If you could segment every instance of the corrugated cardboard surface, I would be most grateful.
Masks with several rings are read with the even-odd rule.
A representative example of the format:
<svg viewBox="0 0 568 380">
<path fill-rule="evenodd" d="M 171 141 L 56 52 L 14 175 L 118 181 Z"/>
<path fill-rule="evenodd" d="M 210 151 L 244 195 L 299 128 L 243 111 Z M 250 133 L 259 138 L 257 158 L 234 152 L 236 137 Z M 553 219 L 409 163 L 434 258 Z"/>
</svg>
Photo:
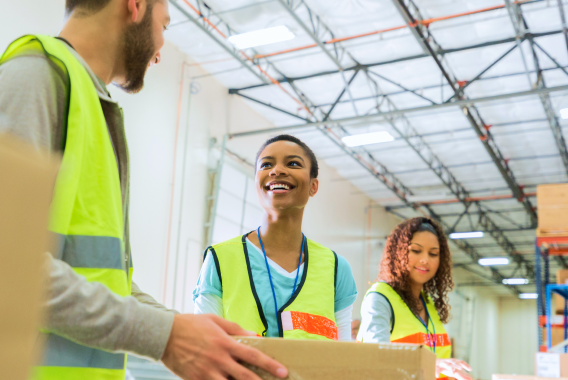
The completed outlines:
<svg viewBox="0 0 568 380">
<path fill-rule="evenodd" d="M 550 380 L 550 378 L 539 377 L 535 376 L 531 376 L 511 375 L 499 374 L 495 374 L 492 376 L 492 380 Z M 564 377 L 560 378 L 556 378 L 559 380 L 568 380 L 568 378 Z"/>
<path fill-rule="evenodd" d="M 564 232 L 568 232 L 568 184 L 549 184 L 547 185 L 541 185 L 537 186 L 537 197 L 538 221 L 538 230 L 540 234 L 555 234 Z"/>
<path fill-rule="evenodd" d="M 364 380 L 378 379 L 391 380 L 435 380 L 435 356 L 427 347 L 419 345 L 393 344 L 373 344 L 365 343 L 283 339 L 271 338 L 253 338 L 247 337 L 237 339 L 243 343 L 254 347 L 274 358 L 287 367 L 290 373 L 289 380 L 345 380 L 349 379 Z M 276 378 L 259 369 L 252 369 L 264 380 L 276 380 Z"/>
<path fill-rule="evenodd" d="M 561 284 L 563 285 L 568 284 L 568 269 L 561 269 L 557 270 L 556 275 L 557 284 Z M 556 294 L 555 296 L 554 294 L 555 302 L 555 308 L 556 314 L 563 314 L 564 310 L 564 305 L 565 299 L 561 296 Z M 568 218 L 568 213 L 567 216 Z"/>
<path fill-rule="evenodd" d="M 564 328 L 562 327 L 552 327 L 552 346 L 554 346 L 564 341 Z M 542 345 L 547 345 L 547 338 L 548 334 L 547 329 L 545 326 L 543 329 L 543 340 Z"/>
<path fill-rule="evenodd" d="M 38 335 L 38 328 L 40 324 L 40 298 L 45 285 L 43 276 L 45 253 L 50 248 L 48 230 L 48 212 L 57 171 L 57 165 L 54 160 L 41 155 L 34 149 L 11 137 L 0 135 L 0 308 L 0 379 L 23 380 L 28 378 L 28 370 L 34 359 L 33 351 Z"/>
</svg>

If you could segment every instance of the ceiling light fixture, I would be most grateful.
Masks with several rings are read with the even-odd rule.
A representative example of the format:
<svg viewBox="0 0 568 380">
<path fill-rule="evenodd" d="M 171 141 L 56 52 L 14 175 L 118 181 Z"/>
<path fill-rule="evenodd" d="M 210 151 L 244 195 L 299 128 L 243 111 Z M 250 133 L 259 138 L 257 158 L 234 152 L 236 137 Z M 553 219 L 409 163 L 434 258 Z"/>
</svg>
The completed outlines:
<svg viewBox="0 0 568 380">
<path fill-rule="evenodd" d="M 564 119 L 568 119 L 568 108 L 562 108 L 564 109 L 560 109 L 560 114 L 563 120 Z"/>
<path fill-rule="evenodd" d="M 394 138 L 389 132 L 385 131 L 376 132 L 356 135 L 343 137 L 342 140 L 347 146 L 352 147 L 380 143 L 389 142 L 394 140 Z"/>
<path fill-rule="evenodd" d="M 522 299 L 538 299 L 538 294 L 536 293 L 521 293 L 520 295 L 519 293 L 519 298 Z"/>
<path fill-rule="evenodd" d="M 508 285 L 524 285 L 529 284 L 529 280 L 525 278 L 511 278 L 507 279 L 503 279 L 503 284 Z"/>
<path fill-rule="evenodd" d="M 472 232 L 458 232 L 452 233 L 449 235 L 450 239 L 461 239 L 476 238 L 480 238 L 484 236 L 484 233 L 481 231 L 474 231 Z"/>
<path fill-rule="evenodd" d="M 249 32 L 231 36 L 227 39 L 238 49 L 243 49 L 265 45 L 289 40 L 294 39 L 295 35 L 285 26 L 278 26 L 275 27 Z"/>
<path fill-rule="evenodd" d="M 509 259 L 504 257 L 495 257 L 493 258 L 483 258 L 478 260 L 478 263 L 483 266 L 491 266 L 504 265 L 508 265 L 509 263 Z"/>
</svg>

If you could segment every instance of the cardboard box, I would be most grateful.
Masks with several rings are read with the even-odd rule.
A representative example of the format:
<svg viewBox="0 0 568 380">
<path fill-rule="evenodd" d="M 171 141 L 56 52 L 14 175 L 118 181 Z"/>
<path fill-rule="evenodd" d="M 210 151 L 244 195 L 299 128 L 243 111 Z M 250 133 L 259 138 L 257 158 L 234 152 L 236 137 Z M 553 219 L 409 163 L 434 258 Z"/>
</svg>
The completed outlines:
<svg viewBox="0 0 568 380">
<path fill-rule="evenodd" d="M 0 306 L 0 366 L 2 379 L 19 380 L 28 379 L 28 371 L 34 360 L 34 348 L 39 349 L 37 342 L 40 320 L 40 302 L 44 288 L 45 253 L 50 247 L 50 237 L 48 233 L 48 214 L 58 166 L 54 160 L 40 154 L 34 149 L 14 138 L 0 135 Z"/>
<path fill-rule="evenodd" d="M 552 332 L 552 346 L 554 346 L 564 341 L 564 328 L 562 327 L 553 327 L 551 328 Z M 548 334 L 547 329 L 545 326 L 543 329 L 543 340 L 542 344 L 543 346 L 547 346 L 547 338 Z"/>
<path fill-rule="evenodd" d="M 555 235 L 553 234 L 568 234 L 568 184 L 548 184 L 537 186 L 538 229 L 538 233 L 546 235 L 547 234 Z"/>
<path fill-rule="evenodd" d="M 568 378 L 568 354 L 550 353 L 545 353 L 537 352 L 535 356 L 535 361 L 536 363 L 535 368 L 536 376 L 548 378 L 557 378 L 561 377 Z"/>
<path fill-rule="evenodd" d="M 512 375 L 499 374 L 495 374 L 493 375 L 492 376 L 492 380 L 550 380 L 550 378 L 540 377 L 534 376 Z M 556 378 L 559 380 L 568 380 L 568 378 Z"/>
<path fill-rule="evenodd" d="M 568 284 L 568 269 L 559 269 L 556 273 L 556 283 L 564 285 Z M 556 314 L 563 314 L 564 312 L 564 306 L 565 298 L 557 294 L 554 295 L 555 301 L 555 310 Z"/>
<path fill-rule="evenodd" d="M 286 339 L 239 337 L 240 342 L 256 348 L 274 358 L 289 369 L 289 380 L 334 380 L 357 379 L 377 379 L 400 380 L 412 379 L 419 380 L 435 380 L 435 356 L 426 346 L 405 344 L 379 344 Z M 265 380 L 276 380 L 276 378 L 259 369 L 251 369 Z"/>
</svg>

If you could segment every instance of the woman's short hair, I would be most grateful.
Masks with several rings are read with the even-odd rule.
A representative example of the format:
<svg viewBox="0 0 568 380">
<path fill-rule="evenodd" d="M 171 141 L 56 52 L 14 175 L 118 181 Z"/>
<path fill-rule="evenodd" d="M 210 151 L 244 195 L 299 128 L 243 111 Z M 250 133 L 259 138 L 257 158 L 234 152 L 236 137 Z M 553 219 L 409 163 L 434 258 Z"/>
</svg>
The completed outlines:
<svg viewBox="0 0 568 380">
<path fill-rule="evenodd" d="M 311 149 L 302 141 L 296 137 L 287 134 L 283 134 L 271 138 L 264 142 L 260 148 L 256 156 L 255 165 L 255 171 L 256 169 L 256 164 L 262 152 L 267 146 L 279 141 L 288 141 L 296 144 L 300 146 L 304 151 L 308 157 L 310 161 L 310 178 L 317 178 L 319 173 L 319 168 L 317 159 L 315 155 Z"/>
</svg>

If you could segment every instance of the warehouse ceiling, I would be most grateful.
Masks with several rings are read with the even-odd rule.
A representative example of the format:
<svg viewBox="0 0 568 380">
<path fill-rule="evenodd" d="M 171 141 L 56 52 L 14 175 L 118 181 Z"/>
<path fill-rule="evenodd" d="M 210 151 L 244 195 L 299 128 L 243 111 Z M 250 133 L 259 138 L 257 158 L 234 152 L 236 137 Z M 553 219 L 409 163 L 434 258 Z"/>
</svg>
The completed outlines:
<svg viewBox="0 0 568 380">
<path fill-rule="evenodd" d="M 498 294 L 534 291 L 534 285 L 514 287 L 496 286 L 506 277 L 525 277 L 534 280 L 535 261 L 534 244 L 537 211 L 535 193 L 537 184 L 567 182 L 568 156 L 563 134 L 567 125 L 560 117 L 559 109 L 568 108 L 568 40 L 562 20 L 563 11 L 557 0 L 265 0 L 170 0 L 172 23 L 166 37 L 235 94 L 246 99 L 252 108 L 286 132 L 299 136 L 342 178 L 401 218 L 428 214 L 441 221 L 447 231 L 485 231 L 484 238 L 453 241 L 454 259 L 462 286 L 486 286 Z M 227 40 L 228 36 L 283 25 L 297 36 L 292 40 L 238 51 Z M 395 137 L 394 141 L 358 147 L 347 147 L 341 137 L 384 130 Z M 509 256 L 512 264 L 491 269 L 477 265 L 478 257 Z M 559 258 L 551 262 L 551 271 L 566 264 Z M 264 131 L 273 135 L 280 130 Z"/>
</svg>

